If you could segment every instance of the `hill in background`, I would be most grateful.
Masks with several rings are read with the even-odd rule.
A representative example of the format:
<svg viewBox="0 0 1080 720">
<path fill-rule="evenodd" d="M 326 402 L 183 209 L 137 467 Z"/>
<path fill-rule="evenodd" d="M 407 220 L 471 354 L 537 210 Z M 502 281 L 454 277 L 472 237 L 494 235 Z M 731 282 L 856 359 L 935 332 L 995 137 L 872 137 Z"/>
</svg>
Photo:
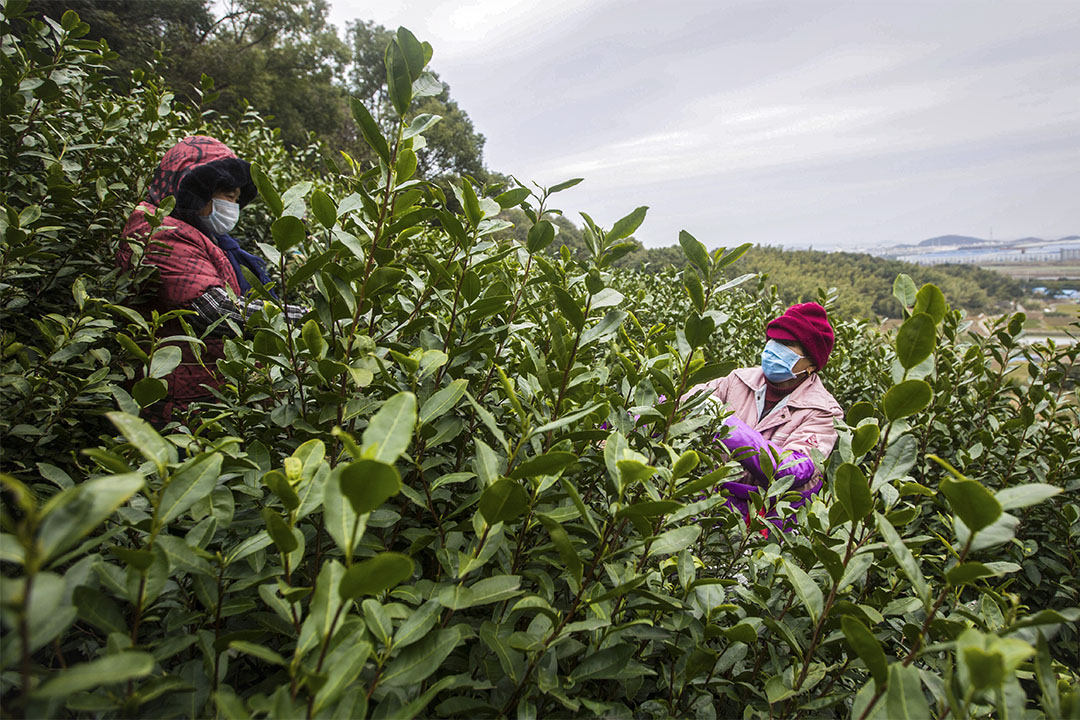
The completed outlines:
<svg viewBox="0 0 1080 720">
<path fill-rule="evenodd" d="M 981 238 L 959 235 L 944 235 L 920 241 L 917 245 L 922 247 L 931 246 L 948 246 L 957 245 L 980 244 L 987 242 Z"/>
<path fill-rule="evenodd" d="M 746 273 L 766 274 L 768 283 L 777 285 L 781 298 L 790 303 L 816 300 L 818 288 L 836 287 L 839 291 L 836 311 L 847 317 L 898 317 L 900 308 L 892 295 L 893 283 L 898 273 L 908 273 L 919 286 L 927 282 L 939 285 L 954 307 L 964 308 L 971 313 L 988 313 L 1010 309 L 1013 303 L 1025 296 L 1024 286 L 1015 279 L 971 265 L 947 265 L 925 266 L 879 257 L 865 253 L 783 249 L 756 245 L 729 269 L 732 277 Z M 648 248 L 640 246 L 616 262 L 615 267 L 656 273 L 671 266 L 682 268 L 687 262 L 680 246 Z M 584 258 L 587 252 L 580 228 L 561 216 L 557 221 L 559 235 L 549 250 L 556 253 L 563 244 L 572 254 Z M 505 216 L 516 224 L 513 233 L 523 241 L 529 224 L 521 211 L 509 211 Z"/>
</svg>

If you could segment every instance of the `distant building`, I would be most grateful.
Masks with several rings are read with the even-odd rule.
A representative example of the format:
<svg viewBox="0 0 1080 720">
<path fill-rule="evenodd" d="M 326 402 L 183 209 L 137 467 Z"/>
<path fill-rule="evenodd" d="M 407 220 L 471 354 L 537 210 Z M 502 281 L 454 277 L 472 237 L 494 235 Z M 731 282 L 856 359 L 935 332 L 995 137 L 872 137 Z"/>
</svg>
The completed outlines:
<svg viewBox="0 0 1080 720">
<path fill-rule="evenodd" d="M 991 244 L 942 247 L 927 251 L 910 251 L 892 255 L 895 259 L 922 265 L 953 264 L 993 265 L 998 264 L 1043 263 L 1057 263 L 1074 262 L 1080 260 L 1080 238 L 1055 241 L 1024 241 L 995 245 Z"/>
</svg>

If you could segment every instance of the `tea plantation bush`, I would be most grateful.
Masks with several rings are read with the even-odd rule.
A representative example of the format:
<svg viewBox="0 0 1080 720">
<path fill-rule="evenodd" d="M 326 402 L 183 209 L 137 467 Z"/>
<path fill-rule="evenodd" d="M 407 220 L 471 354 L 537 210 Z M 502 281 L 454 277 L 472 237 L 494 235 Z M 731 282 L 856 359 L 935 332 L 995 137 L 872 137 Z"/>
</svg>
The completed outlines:
<svg viewBox="0 0 1080 720">
<path fill-rule="evenodd" d="M 686 233 L 680 240 L 692 268 L 654 277 L 610 270 L 646 214 L 642 207 L 605 229 L 586 218 L 587 260 L 542 252 L 556 242 L 553 201 L 576 179 L 549 188 L 481 187 L 464 178 L 450 194 L 414 175 L 417 149 L 434 117 L 420 116 L 385 137 L 358 102 L 353 114 L 380 164 L 321 173 L 318 147 L 288 154 L 256 114 L 230 121 L 176 104 L 157 78 L 143 73 L 124 97 L 107 92 L 108 48 L 78 39 L 88 30 L 73 12 L 56 24 L 27 19 L 12 0 L 4 5 L 0 141 L 3 151 L 0 277 L 3 633 L 0 690 L 5 714 L 26 716 L 269 717 L 557 716 L 716 717 L 1069 717 L 1080 713 L 1077 570 L 1080 469 L 1076 388 L 1067 380 L 1080 349 L 1018 344 L 1023 317 L 1013 315 L 980 339 L 936 288 L 899 276 L 894 292 L 907 320 L 892 337 L 843 321 L 825 381 L 849 410 L 819 498 L 794 512 L 781 477 L 754 503 L 798 516 L 798 532 L 783 534 L 756 519 L 747 527 L 712 489 L 739 471 L 711 441 L 721 422 L 689 388 L 756 359 L 766 321 L 782 309 L 776 291 L 751 278 L 722 282 L 746 247 L 711 252 Z M 261 203 L 245 211 L 243 230 L 272 262 L 278 296 L 312 308 L 302 325 L 288 327 L 273 298 L 226 347 L 225 390 L 159 433 L 137 416 L 160 395 L 177 354 L 160 330 L 165 318 L 140 314 L 138 289 L 154 280 L 149 269 L 127 278 L 112 268 L 119 232 L 160 155 L 180 137 L 197 132 L 216 135 L 254 163 Z M 389 91 L 400 116 L 431 86 L 423 71 L 432 51 L 402 28 L 386 51 Z M 524 243 L 511 240 L 497 214 L 520 207 L 533 224 Z"/>
</svg>

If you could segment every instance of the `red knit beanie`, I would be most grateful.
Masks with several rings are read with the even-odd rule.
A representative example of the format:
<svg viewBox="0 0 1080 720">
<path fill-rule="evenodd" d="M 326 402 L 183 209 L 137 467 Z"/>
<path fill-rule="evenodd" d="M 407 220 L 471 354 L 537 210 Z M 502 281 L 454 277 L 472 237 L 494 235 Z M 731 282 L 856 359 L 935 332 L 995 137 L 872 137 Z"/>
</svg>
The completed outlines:
<svg viewBox="0 0 1080 720">
<path fill-rule="evenodd" d="M 798 342 L 802 347 L 813 364 L 819 369 L 825 367 L 834 345 L 834 332 L 828 320 L 825 309 L 817 303 L 810 302 L 791 306 L 780 316 L 768 323 L 766 330 L 766 337 L 780 341 L 787 340 Z"/>
</svg>

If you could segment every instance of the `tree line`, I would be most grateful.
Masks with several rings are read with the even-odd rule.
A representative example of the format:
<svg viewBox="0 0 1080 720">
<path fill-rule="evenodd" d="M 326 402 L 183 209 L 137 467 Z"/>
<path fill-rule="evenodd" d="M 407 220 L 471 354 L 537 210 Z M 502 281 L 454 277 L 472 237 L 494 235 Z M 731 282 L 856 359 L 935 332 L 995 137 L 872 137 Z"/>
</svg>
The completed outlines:
<svg viewBox="0 0 1080 720">
<path fill-rule="evenodd" d="M 383 55 L 393 33 L 377 23 L 357 19 L 348 23 L 342 32 L 328 22 L 329 0 L 153 0 L 30 0 L 27 13 L 59 20 L 66 10 L 74 10 L 90 25 L 87 41 L 105 40 L 118 56 L 107 65 L 112 85 L 121 91 L 131 87 L 146 70 L 158 73 L 182 100 L 223 117 L 240 117 L 251 108 L 266 117 L 286 147 L 304 147 L 315 136 L 325 143 L 324 161 L 338 163 L 342 151 L 363 164 L 376 159 L 357 131 L 350 109 L 350 97 L 360 98 L 384 130 L 398 121 L 387 91 Z M 426 177 L 466 174 L 486 178 L 483 160 L 484 136 L 476 130 L 469 116 L 450 95 L 450 88 L 431 72 L 431 81 L 442 85 L 410 107 L 408 120 L 423 114 L 439 115 L 443 120 L 425 134 L 427 145 L 417 150 L 418 171 Z"/>
</svg>

